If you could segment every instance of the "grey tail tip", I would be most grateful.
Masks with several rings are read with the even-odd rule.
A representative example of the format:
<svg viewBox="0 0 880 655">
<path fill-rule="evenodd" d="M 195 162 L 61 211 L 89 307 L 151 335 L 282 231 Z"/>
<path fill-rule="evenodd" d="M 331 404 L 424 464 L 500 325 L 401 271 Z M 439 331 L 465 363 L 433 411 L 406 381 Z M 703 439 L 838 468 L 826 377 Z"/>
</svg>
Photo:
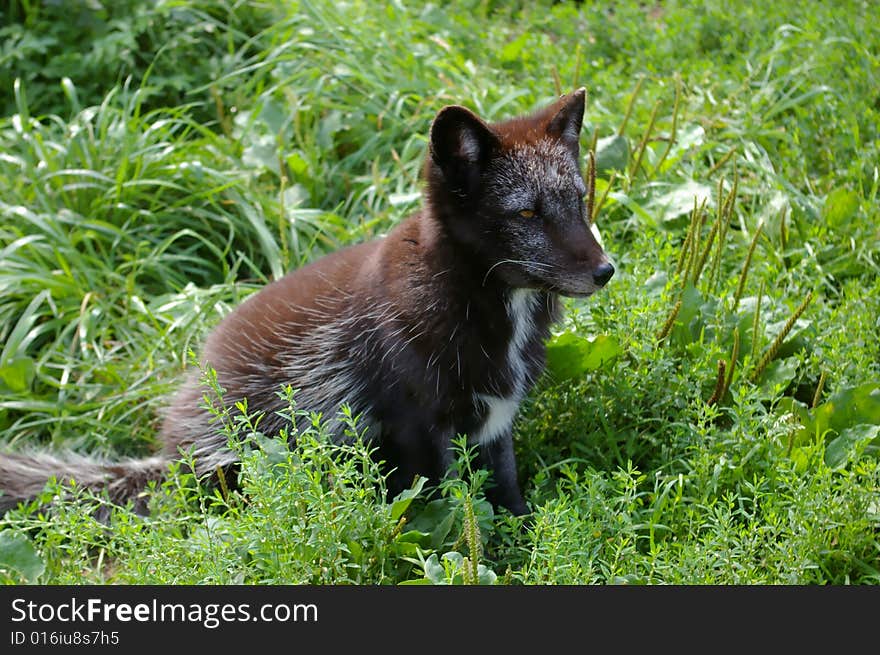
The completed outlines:
<svg viewBox="0 0 880 655">
<path fill-rule="evenodd" d="M 71 451 L 59 453 L 37 452 L 25 452 L 17 453 L 2 451 L 0 455 L 0 513 L 37 498 L 52 478 L 64 483 L 74 482 L 78 488 L 86 488 L 99 493 L 106 490 L 112 504 L 123 505 L 130 501 L 142 506 L 146 503 L 139 495 L 151 481 L 160 481 L 166 474 L 169 462 L 167 458 L 159 455 L 138 459 L 125 459 L 117 461 L 107 461 L 78 454 Z"/>
</svg>

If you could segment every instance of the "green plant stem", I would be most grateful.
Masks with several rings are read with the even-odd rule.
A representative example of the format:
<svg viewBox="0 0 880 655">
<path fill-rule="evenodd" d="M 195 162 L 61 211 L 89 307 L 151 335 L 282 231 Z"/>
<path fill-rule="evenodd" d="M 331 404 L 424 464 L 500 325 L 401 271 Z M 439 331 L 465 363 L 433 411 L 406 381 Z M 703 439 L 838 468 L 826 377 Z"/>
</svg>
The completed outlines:
<svg viewBox="0 0 880 655">
<path fill-rule="evenodd" d="M 636 152 L 635 160 L 630 173 L 630 179 L 634 180 L 640 170 L 643 156 L 654 127 L 658 111 L 661 103 L 657 101 L 654 106 L 650 117 L 648 125 L 638 146 Z"/>
<path fill-rule="evenodd" d="M 623 136 L 628 122 L 631 116 L 634 107 L 635 101 L 641 89 L 645 78 L 642 75 L 638 80 L 629 100 L 625 113 L 617 132 L 618 136 Z"/>
<path fill-rule="evenodd" d="M 654 175 L 660 171 L 662 165 L 668 156 L 677 138 L 677 127 L 680 104 L 681 90 L 681 77 L 679 73 L 675 73 L 675 93 L 672 118 L 672 123 L 668 139 L 667 146 L 664 151 L 653 170 Z"/>
<path fill-rule="evenodd" d="M 617 177 L 617 172 L 613 171 L 607 185 L 600 197 L 598 203 L 596 203 L 594 210 L 591 216 L 591 222 L 595 222 L 597 217 L 604 205 L 611 188 Z"/>
</svg>

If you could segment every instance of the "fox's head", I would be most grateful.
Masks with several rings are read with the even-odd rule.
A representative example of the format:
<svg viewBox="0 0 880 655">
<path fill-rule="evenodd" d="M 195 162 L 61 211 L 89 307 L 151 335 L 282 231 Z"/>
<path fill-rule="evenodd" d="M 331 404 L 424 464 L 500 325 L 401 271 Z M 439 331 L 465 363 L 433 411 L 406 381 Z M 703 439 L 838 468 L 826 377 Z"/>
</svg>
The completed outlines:
<svg viewBox="0 0 880 655">
<path fill-rule="evenodd" d="M 585 104 L 585 90 L 581 88 L 533 115 L 489 125 L 463 106 L 443 107 L 432 124 L 427 168 L 429 204 L 455 240 L 467 245 L 486 267 L 487 275 L 497 276 L 511 287 L 537 288 L 570 296 L 587 296 L 606 284 L 615 271 L 591 230 L 584 199 L 587 189 L 581 173 L 579 139 Z"/>
</svg>

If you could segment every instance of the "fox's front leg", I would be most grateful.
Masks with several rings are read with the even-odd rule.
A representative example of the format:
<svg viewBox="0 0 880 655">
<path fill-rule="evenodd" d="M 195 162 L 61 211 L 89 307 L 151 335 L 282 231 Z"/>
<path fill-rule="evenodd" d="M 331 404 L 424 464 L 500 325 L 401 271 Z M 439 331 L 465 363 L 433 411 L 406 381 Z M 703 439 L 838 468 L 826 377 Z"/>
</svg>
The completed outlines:
<svg viewBox="0 0 880 655">
<path fill-rule="evenodd" d="M 487 496 L 494 507 L 503 506 L 517 516 L 528 514 L 530 511 L 523 498 L 519 486 L 511 430 L 506 432 L 487 443 L 481 444 L 480 453 L 482 463 L 493 475 L 494 484 L 487 489 Z"/>
<path fill-rule="evenodd" d="M 390 473 L 386 481 L 389 500 L 410 487 L 417 476 L 424 476 L 434 484 L 439 483 L 444 477 L 454 461 L 454 454 L 451 448 L 451 430 L 418 424 L 413 427 L 402 428 L 383 438 L 379 450 L 379 457 L 385 461 Z"/>
</svg>

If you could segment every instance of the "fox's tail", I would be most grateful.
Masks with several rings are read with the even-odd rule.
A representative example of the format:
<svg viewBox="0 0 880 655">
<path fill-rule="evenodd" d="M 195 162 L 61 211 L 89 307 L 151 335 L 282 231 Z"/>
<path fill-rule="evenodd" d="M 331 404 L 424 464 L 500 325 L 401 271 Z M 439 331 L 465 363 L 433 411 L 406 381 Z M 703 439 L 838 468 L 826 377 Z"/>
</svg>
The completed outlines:
<svg viewBox="0 0 880 655">
<path fill-rule="evenodd" d="M 137 498 L 150 481 L 159 481 L 166 475 L 170 461 L 166 456 L 157 455 L 141 459 L 126 459 L 118 461 L 105 461 L 87 457 L 69 451 L 60 454 L 0 452 L 0 514 L 20 503 L 32 500 L 42 492 L 47 482 L 53 478 L 63 483 L 74 481 L 78 487 L 90 489 L 97 492 L 106 489 L 111 502 L 122 505 L 131 500 L 137 505 L 143 505 Z"/>
</svg>

